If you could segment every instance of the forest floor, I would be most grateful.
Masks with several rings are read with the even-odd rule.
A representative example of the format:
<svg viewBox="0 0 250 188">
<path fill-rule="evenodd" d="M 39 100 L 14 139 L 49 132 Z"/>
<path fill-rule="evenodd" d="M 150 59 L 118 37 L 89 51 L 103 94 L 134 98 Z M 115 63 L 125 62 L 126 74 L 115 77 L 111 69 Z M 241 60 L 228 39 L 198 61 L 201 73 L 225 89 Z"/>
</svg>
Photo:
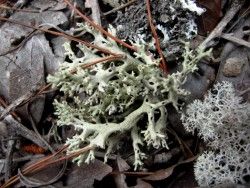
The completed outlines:
<svg viewBox="0 0 250 188">
<path fill-rule="evenodd" d="M 175 7 L 174 2 L 183 2 L 172 0 L 168 1 L 130 0 L 70 0 L 0 0 L 0 151 L 0 187 L 63 187 L 67 188 L 82 187 L 122 187 L 148 188 L 152 187 L 187 188 L 198 187 L 194 173 L 194 164 L 196 160 L 206 149 L 206 143 L 196 134 L 192 135 L 184 130 L 179 113 L 171 106 L 167 106 L 168 116 L 168 149 L 164 148 L 142 147 L 147 156 L 140 168 L 135 171 L 133 165 L 134 155 L 129 136 L 124 136 L 117 150 L 110 155 L 107 163 L 103 163 L 105 150 L 101 149 L 95 150 L 95 160 L 88 164 L 83 163 L 79 166 L 75 163 L 71 159 L 92 150 L 93 146 L 87 145 L 76 151 L 69 154 L 65 142 L 75 134 L 76 130 L 71 126 L 58 127 L 53 103 L 54 99 L 59 99 L 62 94 L 47 81 L 47 76 L 55 74 L 63 62 L 70 62 L 69 57 L 65 52 L 63 44 L 68 41 L 77 57 L 80 53 L 76 49 L 78 43 L 94 48 L 92 44 L 94 35 L 78 29 L 77 23 L 87 23 L 106 37 L 111 38 L 110 34 L 106 32 L 110 24 L 116 29 L 116 36 L 112 40 L 132 54 L 136 49 L 130 41 L 143 40 L 152 59 L 160 59 L 160 69 L 167 75 L 172 73 L 179 69 L 183 51 L 183 41 L 190 42 L 191 48 L 195 50 L 201 46 L 205 49 L 213 49 L 211 56 L 202 59 L 198 66 L 198 70 L 188 77 L 183 87 L 191 93 L 185 100 L 185 106 L 196 99 L 203 99 L 216 82 L 230 81 L 244 101 L 249 103 L 250 69 L 250 5 L 248 0 L 196 0 L 198 7 L 194 6 L 186 7 L 182 4 Z M 227 182 L 219 187 L 245 187 L 237 182 Z M 113 53 L 102 48 L 97 48 L 98 53 Z"/>
</svg>

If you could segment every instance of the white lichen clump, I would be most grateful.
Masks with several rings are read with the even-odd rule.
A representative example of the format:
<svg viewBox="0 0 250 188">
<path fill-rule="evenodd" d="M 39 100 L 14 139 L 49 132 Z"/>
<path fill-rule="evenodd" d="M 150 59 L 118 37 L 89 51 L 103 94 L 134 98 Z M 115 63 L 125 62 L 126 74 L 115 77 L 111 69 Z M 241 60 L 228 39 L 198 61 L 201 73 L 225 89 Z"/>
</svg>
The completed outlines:
<svg viewBox="0 0 250 188">
<path fill-rule="evenodd" d="M 165 128 L 167 123 L 167 110 L 165 105 L 172 104 L 178 111 L 178 100 L 180 96 L 186 95 L 189 93 L 181 88 L 186 79 L 186 76 L 197 69 L 197 64 L 201 58 L 208 55 L 210 51 L 205 52 L 201 49 L 192 52 L 186 44 L 181 70 L 165 76 L 159 68 L 159 60 L 154 60 L 151 54 L 145 51 L 146 47 L 142 40 L 132 44 L 137 48 L 137 52 L 132 55 L 128 52 L 120 47 L 112 40 L 103 36 L 88 25 L 79 24 L 79 27 L 94 36 L 93 44 L 104 48 L 118 54 L 122 54 L 124 58 L 120 60 L 97 64 L 89 68 L 83 69 L 83 65 L 96 61 L 103 57 L 101 53 L 82 45 L 77 45 L 80 51 L 76 56 L 69 43 L 65 43 L 66 54 L 73 63 L 64 62 L 61 66 L 59 71 L 54 75 L 48 76 L 48 81 L 55 87 L 56 87 L 65 94 L 59 99 L 54 102 L 55 107 L 58 118 L 57 124 L 61 126 L 68 125 L 74 126 L 77 132 L 73 137 L 68 139 L 66 144 L 69 144 L 69 152 L 74 151 L 88 144 L 96 148 L 102 148 L 106 150 L 107 154 L 105 160 L 110 152 L 114 151 L 116 146 L 120 141 L 122 134 L 126 134 L 131 137 L 135 158 L 135 169 L 142 164 L 142 160 L 146 156 L 141 151 L 140 147 L 144 145 L 156 148 L 163 147 L 167 148 L 167 136 L 165 132 Z M 94 158 L 94 150 L 87 155 L 82 155 L 76 159 L 80 164 L 84 159 L 87 163 Z M 115 36 L 115 30 L 111 28 L 110 32 Z"/>
<path fill-rule="evenodd" d="M 182 116 L 183 124 L 187 131 L 194 133 L 195 130 L 197 130 L 202 139 L 206 142 L 210 150 L 202 154 L 198 159 L 195 165 L 195 176 L 199 185 L 202 186 L 208 186 L 213 184 L 230 183 L 246 183 L 250 177 L 250 139 L 250 107 L 249 103 L 242 103 L 242 98 L 236 95 L 233 85 L 228 82 L 221 82 L 223 83 L 218 83 L 214 86 L 214 90 L 209 92 L 204 101 L 196 100 L 187 107 L 186 114 Z"/>
<path fill-rule="evenodd" d="M 204 13 L 205 11 L 206 10 L 197 6 L 194 0 L 179 0 L 182 5 L 183 8 L 186 9 L 187 9 L 192 12 L 196 12 L 196 14 L 200 15 Z"/>
</svg>

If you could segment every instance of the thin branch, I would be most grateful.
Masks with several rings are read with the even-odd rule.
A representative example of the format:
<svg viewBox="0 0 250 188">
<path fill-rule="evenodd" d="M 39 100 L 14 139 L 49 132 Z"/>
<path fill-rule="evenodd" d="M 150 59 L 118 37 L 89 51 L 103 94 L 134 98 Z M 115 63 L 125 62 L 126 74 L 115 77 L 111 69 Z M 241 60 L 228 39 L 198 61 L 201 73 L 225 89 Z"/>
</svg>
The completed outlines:
<svg viewBox="0 0 250 188">
<path fill-rule="evenodd" d="M 20 48 L 25 44 L 26 44 L 26 42 L 36 34 L 37 30 L 34 30 L 29 33 L 27 35 L 23 41 L 22 39 L 22 42 L 15 47 L 12 48 L 0 54 L 0 56 L 4 56 L 15 51 Z"/>
<path fill-rule="evenodd" d="M 134 51 L 137 51 L 137 49 L 133 46 L 130 45 L 114 36 L 105 30 L 99 25 L 90 20 L 89 18 L 82 13 L 78 9 L 74 7 L 74 5 L 67 0 L 64 0 L 64 2 L 68 4 L 69 7 L 73 10 L 82 18 L 88 23 L 103 34 L 112 39 L 123 46 Z"/>
<path fill-rule="evenodd" d="M 107 62 L 110 61 L 117 60 L 125 57 L 123 56 L 125 55 L 115 55 L 117 56 L 112 56 L 104 57 L 90 63 L 84 64 L 80 66 L 84 69 L 87 68 L 88 68 L 99 63 Z M 70 71 L 71 74 L 75 74 L 77 70 L 75 69 L 74 69 Z"/>
<path fill-rule="evenodd" d="M 7 115 L 4 119 L 3 121 L 10 127 L 10 130 L 12 130 L 23 137 L 33 142 L 39 146 L 47 150 L 47 147 L 48 146 L 44 145 L 43 141 L 38 138 L 37 137 L 35 133 L 27 128 L 19 122 L 12 117 L 11 115 Z M 0 105 L 0 113 L 4 111 L 4 107 L 3 109 Z"/>
<path fill-rule="evenodd" d="M 16 141 L 14 139 L 10 139 L 7 144 L 6 160 L 5 163 L 5 181 L 7 181 L 11 176 L 12 158 L 13 160 L 13 152 Z"/>
<path fill-rule="evenodd" d="M 57 157 L 59 155 L 63 154 L 63 152 L 67 147 L 65 144 L 60 150 L 55 153 L 44 158 L 33 164 L 32 164 L 24 169 L 23 171 L 22 169 L 22 174 L 25 175 L 32 173 L 37 172 L 49 166 L 50 165 L 67 160 L 71 159 L 74 157 L 76 157 L 90 150 L 94 149 L 94 147 L 89 145 L 83 148 L 73 152 L 71 154 L 64 156 L 62 156 L 56 159 L 54 158 Z M 0 188 L 6 188 L 20 180 L 20 177 L 17 175 L 15 175 L 3 184 Z"/>
<path fill-rule="evenodd" d="M 123 4 L 120 6 L 113 9 L 109 11 L 104 13 L 103 15 L 105 16 L 109 16 L 108 15 L 118 11 L 119 10 L 126 8 L 128 6 L 129 6 L 137 1 L 138 0 L 132 0 L 128 2 L 124 4 Z"/>
<path fill-rule="evenodd" d="M 5 9 L 10 10 L 14 11 L 12 10 L 21 12 L 34 13 L 41 13 L 41 11 L 31 10 L 33 9 L 23 9 L 12 7 L 11 7 L 4 5 L 0 5 L 0 9 Z"/>
<path fill-rule="evenodd" d="M 211 46 L 211 44 L 209 43 L 213 42 L 211 41 L 218 37 L 221 37 L 221 35 L 223 31 L 227 25 L 234 17 L 238 11 L 239 11 L 243 4 L 242 1 L 237 0 L 233 0 L 233 1 L 229 10 L 228 10 L 223 18 L 209 35 L 199 46 L 201 48 L 206 48 Z"/>
<path fill-rule="evenodd" d="M 0 98 L 0 106 L 1 106 L 5 108 L 9 107 L 8 106 L 7 104 L 1 96 Z M 18 115 L 14 112 L 10 112 L 10 113 L 16 120 L 20 120 L 19 119 Z"/>
<path fill-rule="evenodd" d="M 28 103 L 26 107 L 26 111 L 28 112 L 28 119 L 30 120 L 32 128 L 33 128 L 33 130 L 36 134 L 39 139 L 40 137 L 40 139 L 47 147 L 50 151 L 52 153 L 56 152 L 55 151 L 52 147 L 47 141 L 48 140 L 45 140 L 39 132 L 37 128 L 36 123 L 33 116 L 31 112 L 30 106 L 32 101 Z"/>
<path fill-rule="evenodd" d="M 30 91 L 25 94 L 21 96 L 14 101 L 9 105 L 7 107 L 5 104 L 5 108 L 4 110 L 0 110 L 1 114 L 0 117 L 0 121 L 4 119 L 10 112 L 15 110 L 18 106 L 20 106 L 25 102 L 23 101 L 27 101 L 27 100 L 32 97 L 34 92 L 32 91 Z M 2 100 L 1 102 L 3 102 Z M 0 107 L 1 109 L 1 105 Z"/>
<path fill-rule="evenodd" d="M 246 46 L 244 47 L 250 48 L 250 42 L 248 42 L 242 39 L 236 37 L 231 34 L 224 34 L 224 32 L 221 36 L 222 38 L 235 43 L 239 45 Z"/>
<path fill-rule="evenodd" d="M 150 0 L 146 0 L 147 14 L 148 20 L 151 30 L 153 36 L 155 40 L 155 45 L 159 55 L 160 55 L 161 61 L 161 62 L 160 66 L 165 73 L 169 72 L 168 71 L 167 65 L 163 54 L 161 49 L 159 39 L 155 28 L 153 24 L 151 11 L 150 6 Z"/>
</svg>

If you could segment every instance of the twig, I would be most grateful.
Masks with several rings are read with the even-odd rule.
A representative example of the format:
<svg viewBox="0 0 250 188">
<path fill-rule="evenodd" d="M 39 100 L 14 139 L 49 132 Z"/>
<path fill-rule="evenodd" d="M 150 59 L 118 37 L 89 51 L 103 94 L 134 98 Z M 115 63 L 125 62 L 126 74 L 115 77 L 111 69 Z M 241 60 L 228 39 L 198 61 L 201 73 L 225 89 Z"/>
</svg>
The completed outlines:
<svg viewBox="0 0 250 188">
<path fill-rule="evenodd" d="M 89 18 L 82 13 L 76 8 L 75 9 L 74 5 L 67 0 L 64 0 L 64 2 L 68 4 L 69 7 L 73 10 L 82 18 L 88 23 L 103 34 L 112 39 L 123 46 L 134 51 L 137 51 L 137 49 L 133 46 L 130 45 L 114 36 L 105 30 L 99 25 L 90 20 Z M 112 55 L 114 55 L 113 53 Z"/>
<path fill-rule="evenodd" d="M 109 174 L 114 175 L 116 175 L 123 174 L 127 176 L 138 176 L 136 177 L 145 176 L 152 175 L 155 173 L 153 172 L 138 172 L 124 171 L 119 172 L 121 171 L 114 171 Z"/>
<path fill-rule="evenodd" d="M 32 101 L 31 101 L 27 104 L 26 108 L 28 113 L 28 117 L 31 123 L 31 125 L 34 131 L 37 135 L 37 137 L 39 137 L 42 142 L 43 140 L 43 142 L 47 147 L 50 151 L 52 153 L 54 153 L 55 152 L 53 148 L 51 146 L 41 135 L 37 129 L 35 121 L 33 116 L 30 110 L 30 105 Z"/>
<path fill-rule="evenodd" d="M 32 159 L 38 159 L 44 156 L 43 154 L 39 154 L 35 155 L 31 154 L 32 155 L 27 155 L 23 157 L 15 158 L 12 159 L 13 162 L 16 163 L 27 161 L 31 160 Z M 5 163 L 6 159 L 0 159 L 0 164 L 3 163 Z"/>
<path fill-rule="evenodd" d="M 124 4 L 123 4 L 120 6 L 109 11 L 104 13 L 103 15 L 105 16 L 109 16 L 108 15 L 113 13 L 119 10 L 126 8 L 128 6 L 129 6 L 137 1 L 138 0 L 132 0 L 128 2 Z"/>
<path fill-rule="evenodd" d="M 21 47 L 33 36 L 35 36 L 33 35 L 37 33 L 36 32 L 38 31 L 34 30 L 31 32 L 27 34 L 29 35 L 26 36 L 24 40 L 22 40 L 22 42 L 15 47 L 14 47 L 11 49 L 7 51 L 0 54 L 0 56 L 4 56 L 8 54 L 13 52 Z"/>
<path fill-rule="evenodd" d="M 2 53 L 1 55 L 0 53 L 0 56 L 4 56 L 20 48 L 32 37 L 40 30 L 34 30 L 32 31 L 26 35 L 25 39 L 23 40 L 22 41 L 22 42 L 15 47 L 14 47 L 11 49 L 7 51 Z M 46 29 L 48 29 L 52 28 L 56 29 L 56 30 L 61 32 L 67 35 L 69 35 L 69 34 L 61 29 L 57 26 L 52 24 L 46 23 L 42 23 L 44 24 L 40 24 L 38 27 L 40 28 L 45 26 L 49 26 L 50 27 Z"/>
<path fill-rule="evenodd" d="M 9 107 L 8 106 L 4 100 L 3 101 L 2 97 L 0 97 L 0 106 L 4 107 L 5 108 Z M 10 113 L 16 120 L 20 120 L 19 119 L 18 115 L 14 112 L 10 112 Z"/>
<path fill-rule="evenodd" d="M 221 36 L 222 38 L 235 43 L 241 45 L 242 45 L 246 47 L 250 48 L 250 42 L 248 42 L 242 39 L 238 38 L 234 36 L 232 35 L 234 34 L 223 34 L 225 33 L 221 34 Z"/>
<path fill-rule="evenodd" d="M 10 10 L 14 11 L 12 10 L 21 12 L 34 13 L 41 13 L 41 11 L 39 11 L 28 9 L 23 9 L 12 7 L 11 7 L 4 5 L 0 5 L 0 9 L 5 9 Z"/>
<path fill-rule="evenodd" d="M 227 29 L 225 33 L 228 33 L 232 31 L 232 30 L 242 19 L 247 18 L 247 17 L 250 13 L 250 6 L 240 15 L 239 15 L 237 20 Z"/>
<path fill-rule="evenodd" d="M 17 107 L 19 106 L 32 97 L 34 92 L 28 91 L 30 92 L 28 92 L 20 97 L 18 98 L 14 101 L 8 106 L 3 110 L 1 112 L 0 121 L 4 119 L 7 115 Z"/>
<path fill-rule="evenodd" d="M 37 96 L 44 93 L 45 92 L 52 86 L 52 84 L 48 84 L 46 85 L 41 87 L 37 93 L 36 96 Z"/>
<path fill-rule="evenodd" d="M 250 35 L 250 29 L 242 32 L 245 34 L 246 35 Z"/>
<path fill-rule="evenodd" d="M 7 19 L 9 18 L 0 17 L 0 20 L 9 22 L 15 24 L 21 25 L 25 27 L 32 28 L 30 29 L 35 29 L 41 31 L 52 34 L 52 35 L 61 36 L 73 41 L 78 42 L 87 46 L 88 47 L 94 48 L 100 50 L 98 51 L 102 51 L 104 53 L 114 55 L 118 55 L 106 49 L 95 45 L 87 42 L 80 39 L 75 38 L 74 36 L 68 35 L 67 34 L 54 31 L 49 30 L 47 29 L 41 28 L 34 26 L 29 25 L 24 23 L 19 22 L 15 20 Z"/>
<path fill-rule="evenodd" d="M 161 61 L 160 67 L 161 67 L 166 74 L 168 71 L 167 65 L 163 54 L 161 49 L 159 39 L 155 28 L 153 24 L 151 12 L 150 5 L 150 0 L 146 0 L 147 13 L 148 19 L 149 24 L 151 29 L 152 34 L 155 40 L 155 45 L 159 55 L 160 55 Z"/>
<path fill-rule="evenodd" d="M 231 20 L 233 19 L 236 14 L 241 8 L 243 4 L 241 1 L 237 0 L 233 0 L 233 1 L 230 8 L 227 12 L 223 18 L 219 23 L 209 35 L 199 46 L 201 48 L 205 48 L 209 47 L 214 44 L 211 44 L 212 40 L 218 37 L 220 37 L 224 29 Z"/>
<path fill-rule="evenodd" d="M 13 155 L 13 151 L 15 144 L 16 143 L 14 139 L 10 139 L 7 144 L 7 151 L 6 155 L 5 168 L 5 181 L 6 181 L 10 178 L 11 174 L 12 161 Z"/>
<path fill-rule="evenodd" d="M 3 122 L 9 126 L 11 130 L 12 130 L 23 137 L 33 142 L 39 146 L 47 150 L 47 146 L 38 138 L 37 138 L 36 134 L 32 131 L 28 129 L 23 125 L 16 120 L 10 115 L 8 115 L 4 118 Z M 0 105 L 0 113 L 4 111 L 4 110 Z"/>
<path fill-rule="evenodd" d="M 81 65 L 81 68 L 86 69 L 84 68 L 88 68 L 99 63 L 107 62 L 120 59 L 123 58 L 125 58 L 124 55 L 115 55 L 117 56 L 112 56 L 104 57 L 90 63 L 85 64 Z M 70 71 L 71 74 L 75 74 L 77 70 L 75 69 L 74 69 Z"/>
<path fill-rule="evenodd" d="M 68 146 L 64 146 L 55 153 L 44 158 L 43 158 L 40 160 L 23 169 L 22 173 L 25 175 L 29 173 L 34 171 L 34 169 L 35 169 L 40 165 L 47 162 L 48 161 L 52 159 L 57 155 L 64 151 L 67 147 Z M 16 176 L 13 176 L 0 187 L 1 188 L 7 188 L 11 185 L 15 183 L 19 180 L 19 176 L 18 175 L 14 175 Z"/>
<path fill-rule="evenodd" d="M 61 154 L 67 147 L 68 146 L 64 146 L 59 150 L 55 153 L 44 158 L 33 164 L 32 164 L 24 169 L 22 172 L 23 175 L 25 175 L 36 172 L 45 168 L 50 165 L 60 162 L 65 161 L 63 160 L 68 160 L 72 158 L 80 155 L 88 151 L 93 149 L 95 147 L 87 145 L 89 146 L 87 146 L 72 153 L 68 155 L 60 157 L 57 159 L 54 158 Z M 13 184 L 17 182 L 20 178 L 19 176 L 15 175 L 3 184 L 0 188 L 6 188 Z"/>
<path fill-rule="evenodd" d="M 56 176 L 49 180 L 45 182 L 45 181 L 32 180 L 26 177 L 25 176 L 21 171 L 22 170 L 18 169 L 18 174 L 20 178 L 20 181 L 27 187 L 35 187 L 46 186 L 51 184 L 55 182 L 62 177 L 66 169 L 67 165 L 67 160 L 65 160 L 63 164 L 63 166 Z"/>
<path fill-rule="evenodd" d="M 169 127 L 168 126 L 167 131 L 173 135 L 173 137 L 174 135 L 176 139 L 180 145 L 180 147 L 182 151 L 186 158 L 187 157 L 193 157 L 194 155 L 187 144 L 181 139 L 175 131 L 174 129 L 173 131 L 173 129 Z"/>
</svg>

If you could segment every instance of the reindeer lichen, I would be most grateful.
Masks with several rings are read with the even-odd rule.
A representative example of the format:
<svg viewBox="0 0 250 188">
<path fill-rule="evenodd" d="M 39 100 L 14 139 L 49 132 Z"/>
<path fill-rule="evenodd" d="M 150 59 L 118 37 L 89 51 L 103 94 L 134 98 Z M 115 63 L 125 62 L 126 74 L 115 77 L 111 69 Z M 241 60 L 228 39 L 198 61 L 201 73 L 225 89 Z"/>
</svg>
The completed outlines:
<svg viewBox="0 0 250 188">
<path fill-rule="evenodd" d="M 250 171 L 250 144 L 249 146 L 250 138 L 250 104 L 243 101 L 242 97 L 236 96 L 236 91 L 232 83 L 224 81 L 221 83 L 214 84 L 214 89 L 208 92 L 203 101 L 197 100 L 187 106 L 186 113 L 182 115 L 182 121 L 186 130 L 193 133 L 196 130 L 203 140 L 207 143 L 208 151 L 204 152 L 198 159 L 194 166 L 194 172 L 196 180 L 200 186 L 210 186 L 214 184 L 235 183 L 243 183 L 241 184 L 249 183 Z"/>
</svg>

